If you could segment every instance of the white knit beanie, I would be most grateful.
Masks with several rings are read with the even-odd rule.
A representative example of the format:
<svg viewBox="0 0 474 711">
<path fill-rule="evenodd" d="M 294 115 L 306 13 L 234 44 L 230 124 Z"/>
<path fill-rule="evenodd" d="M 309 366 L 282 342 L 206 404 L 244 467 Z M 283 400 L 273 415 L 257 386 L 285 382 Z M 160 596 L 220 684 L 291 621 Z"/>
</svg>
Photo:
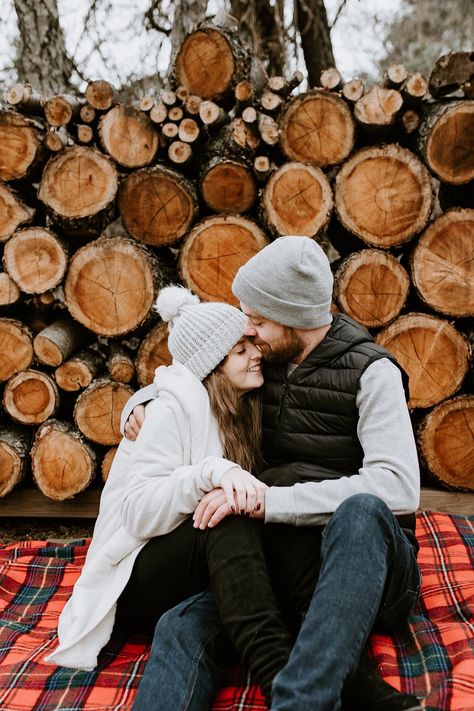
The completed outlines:
<svg viewBox="0 0 474 711">
<path fill-rule="evenodd" d="M 155 308 L 163 320 L 168 323 L 169 332 L 168 343 L 169 351 L 175 360 L 188 368 L 201 381 L 219 364 L 242 337 L 246 321 L 245 315 L 235 307 L 225 303 L 211 302 L 202 302 L 186 288 L 178 286 L 169 286 L 161 290 L 156 301 Z"/>
<path fill-rule="evenodd" d="M 257 314 L 265 318 L 287 326 L 303 329 L 316 328 L 330 324 L 333 320 L 330 311 L 332 297 L 333 277 L 328 259 L 321 247 L 311 238 L 304 236 L 285 236 L 277 239 L 262 249 L 239 269 L 232 285 L 232 292 L 239 300 Z"/>
</svg>

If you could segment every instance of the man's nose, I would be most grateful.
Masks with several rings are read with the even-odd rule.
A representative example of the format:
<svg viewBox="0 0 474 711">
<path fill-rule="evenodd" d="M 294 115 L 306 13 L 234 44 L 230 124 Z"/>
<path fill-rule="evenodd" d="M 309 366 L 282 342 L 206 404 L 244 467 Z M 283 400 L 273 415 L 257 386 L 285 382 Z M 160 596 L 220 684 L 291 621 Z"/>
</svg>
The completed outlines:
<svg viewBox="0 0 474 711">
<path fill-rule="evenodd" d="M 244 335 L 249 337 L 253 337 L 257 335 L 257 331 L 254 326 L 250 323 L 247 323 L 244 330 Z"/>
</svg>

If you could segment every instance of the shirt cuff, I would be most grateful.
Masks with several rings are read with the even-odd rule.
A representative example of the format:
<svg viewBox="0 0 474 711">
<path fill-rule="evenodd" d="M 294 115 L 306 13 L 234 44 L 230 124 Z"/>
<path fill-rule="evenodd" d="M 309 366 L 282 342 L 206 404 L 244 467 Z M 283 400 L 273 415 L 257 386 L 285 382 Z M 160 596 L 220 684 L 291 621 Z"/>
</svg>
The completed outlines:
<svg viewBox="0 0 474 711">
<path fill-rule="evenodd" d="M 220 486 L 220 481 L 223 476 L 231 469 L 242 469 L 239 465 L 224 458 L 216 458 L 215 462 L 212 466 L 212 471 L 211 478 L 213 487 L 216 488 Z"/>
</svg>

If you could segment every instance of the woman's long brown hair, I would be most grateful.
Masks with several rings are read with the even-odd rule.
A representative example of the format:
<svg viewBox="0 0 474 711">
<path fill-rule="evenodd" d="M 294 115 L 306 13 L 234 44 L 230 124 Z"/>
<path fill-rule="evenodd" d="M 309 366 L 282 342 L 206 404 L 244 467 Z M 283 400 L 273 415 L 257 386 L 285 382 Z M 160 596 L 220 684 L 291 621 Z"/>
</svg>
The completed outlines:
<svg viewBox="0 0 474 711">
<path fill-rule="evenodd" d="M 239 397 L 238 392 L 221 369 L 218 367 L 204 379 L 203 384 L 207 389 L 210 401 L 211 409 L 217 421 L 222 445 L 225 458 L 236 463 L 256 477 L 263 470 L 263 460 L 261 450 L 262 426 L 262 402 L 259 389 L 253 390 Z"/>
</svg>

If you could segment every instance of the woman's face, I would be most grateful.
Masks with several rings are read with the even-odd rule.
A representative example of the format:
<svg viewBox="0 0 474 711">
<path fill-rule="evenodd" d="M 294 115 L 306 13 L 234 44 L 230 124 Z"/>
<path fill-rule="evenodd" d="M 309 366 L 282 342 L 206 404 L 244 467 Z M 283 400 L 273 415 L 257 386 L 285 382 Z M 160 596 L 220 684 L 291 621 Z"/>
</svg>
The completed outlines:
<svg viewBox="0 0 474 711">
<path fill-rule="evenodd" d="M 253 389 L 260 387 L 263 383 L 263 377 L 261 367 L 261 362 L 262 354 L 249 338 L 243 337 L 231 350 L 228 355 L 221 368 L 228 379 L 241 395 Z"/>
</svg>

